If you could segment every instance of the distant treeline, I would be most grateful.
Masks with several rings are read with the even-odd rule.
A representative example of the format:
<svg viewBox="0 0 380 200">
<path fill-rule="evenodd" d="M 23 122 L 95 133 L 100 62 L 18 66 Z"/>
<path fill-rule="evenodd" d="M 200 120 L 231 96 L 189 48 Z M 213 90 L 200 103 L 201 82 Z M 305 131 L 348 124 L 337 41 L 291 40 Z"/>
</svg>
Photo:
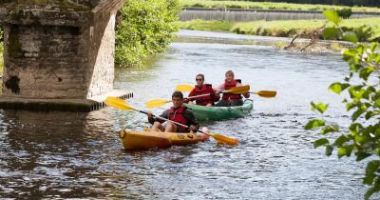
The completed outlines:
<svg viewBox="0 0 380 200">
<path fill-rule="evenodd" d="M 378 0 L 246 0 L 244 1 L 259 2 L 282 2 L 291 3 L 310 4 L 318 4 L 337 5 L 356 6 L 380 6 L 380 1 Z"/>
</svg>

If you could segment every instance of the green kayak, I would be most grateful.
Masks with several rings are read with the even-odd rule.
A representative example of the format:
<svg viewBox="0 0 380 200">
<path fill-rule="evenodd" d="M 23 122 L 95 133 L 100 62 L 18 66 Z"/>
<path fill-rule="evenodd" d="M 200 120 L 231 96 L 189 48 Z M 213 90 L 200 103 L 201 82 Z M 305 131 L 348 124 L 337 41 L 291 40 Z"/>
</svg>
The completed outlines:
<svg viewBox="0 0 380 200">
<path fill-rule="evenodd" d="M 251 100 L 245 100 L 243 105 L 239 106 L 223 107 L 208 107 L 190 104 L 185 104 L 186 107 L 192 110 L 195 116 L 198 121 L 213 121 L 224 120 L 228 119 L 235 118 L 243 117 L 249 114 L 253 108 L 253 101 Z"/>
</svg>

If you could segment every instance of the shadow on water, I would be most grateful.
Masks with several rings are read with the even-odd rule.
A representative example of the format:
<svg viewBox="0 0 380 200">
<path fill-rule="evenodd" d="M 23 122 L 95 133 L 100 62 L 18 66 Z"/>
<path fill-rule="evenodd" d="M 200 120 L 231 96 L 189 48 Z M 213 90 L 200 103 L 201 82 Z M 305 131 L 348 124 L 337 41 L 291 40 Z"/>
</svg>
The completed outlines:
<svg viewBox="0 0 380 200">
<path fill-rule="evenodd" d="M 99 125 L 110 128 L 110 124 L 100 120 L 103 116 L 96 116 L 95 112 L 88 115 L 81 113 L 39 113 L 23 111 L 2 111 L 1 116 L 2 125 L 1 144 L 2 159 L 0 167 L 1 171 L 1 181 L 2 189 L 6 196 L 18 198 L 22 198 L 25 195 L 30 195 L 34 197 L 59 197 L 82 196 L 96 196 L 102 192 L 93 190 L 97 177 L 95 176 L 100 175 L 97 169 L 99 163 L 103 162 L 103 157 L 104 153 L 103 148 L 104 142 L 107 146 L 108 135 L 104 134 L 103 130 L 99 129 Z M 96 125 L 89 121 L 87 120 L 96 117 L 98 122 Z M 84 177 L 88 174 L 93 174 L 89 177 Z M 11 182 L 5 177 L 12 178 Z"/>
<path fill-rule="evenodd" d="M 58 198 L 80 198 L 78 197 L 143 199 L 154 194 L 152 187 L 145 185 L 145 177 L 158 173 L 175 171 L 183 166 L 195 150 L 189 147 L 139 152 L 124 152 L 117 137 L 118 131 L 112 131 L 119 128 L 115 128 L 112 113 L 109 108 L 100 111 L 96 111 L 89 114 L 79 113 L 53 112 L 43 113 L 24 111 L 1 111 L 0 116 L 1 125 L 0 144 L 1 159 L 0 166 L 0 191 L 1 197 L 23 199 Z M 152 169 L 151 163 L 157 161 L 157 155 L 161 155 L 157 169 Z M 167 163 L 173 164 L 171 168 L 167 169 Z"/>
</svg>

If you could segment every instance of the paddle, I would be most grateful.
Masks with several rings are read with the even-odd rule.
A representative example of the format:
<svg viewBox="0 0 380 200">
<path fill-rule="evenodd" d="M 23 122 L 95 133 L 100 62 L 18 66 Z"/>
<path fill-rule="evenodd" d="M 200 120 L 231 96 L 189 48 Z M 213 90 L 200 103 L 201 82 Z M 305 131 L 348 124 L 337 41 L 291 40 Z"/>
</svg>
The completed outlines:
<svg viewBox="0 0 380 200">
<path fill-rule="evenodd" d="M 238 94 L 245 93 L 249 92 L 250 86 L 248 85 L 243 85 L 245 86 L 240 86 L 234 87 L 230 89 L 222 91 L 222 93 L 231 93 Z M 180 84 L 182 85 L 177 85 L 176 88 L 177 91 L 186 92 L 190 92 L 194 87 L 192 85 L 184 84 Z"/>
<path fill-rule="evenodd" d="M 115 97 L 107 97 L 106 101 L 105 99 L 105 104 L 109 106 L 123 110 L 132 111 L 136 111 L 147 115 L 149 113 L 148 112 L 141 110 L 135 108 L 128 104 L 125 100 Z M 239 143 L 239 140 L 235 138 L 229 137 L 221 134 L 213 133 L 207 133 L 202 131 L 198 129 L 197 131 L 204 134 L 208 135 L 214 138 L 217 142 L 221 144 L 236 145 Z M 185 125 L 162 117 L 153 115 L 156 118 L 174 123 L 174 124 L 188 128 L 189 127 Z"/>
<path fill-rule="evenodd" d="M 222 93 L 228 93 L 239 94 L 250 93 L 258 95 L 261 97 L 270 98 L 275 97 L 277 93 L 276 91 L 264 90 L 259 91 L 255 92 L 250 92 L 250 86 L 248 85 L 242 85 L 244 86 L 239 86 L 231 88 L 227 90 L 222 91 Z M 192 90 L 194 88 L 190 85 L 186 84 L 180 84 L 182 85 L 177 85 L 176 90 L 183 92 L 187 92 Z"/>
<path fill-rule="evenodd" d="M 154 108 L 162 106 L 168 103 L 172 102 L 172 100 L 164 99 L 154 99 L 147 101 L 145 104 L 146 107 L 149 108 Z M 185 98 L 187 99 L 193 99 L 201 97 L 209 96 L 211 94 L 201 94 L 203 95 L 198 95 Z"/>
</svg>

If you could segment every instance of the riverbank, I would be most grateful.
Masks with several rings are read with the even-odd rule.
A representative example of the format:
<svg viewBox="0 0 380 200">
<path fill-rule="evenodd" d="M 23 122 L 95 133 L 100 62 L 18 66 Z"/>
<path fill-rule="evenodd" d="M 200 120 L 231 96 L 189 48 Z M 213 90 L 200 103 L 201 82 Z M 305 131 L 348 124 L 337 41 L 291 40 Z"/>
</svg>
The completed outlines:
<svg viewBox="0 0 380 200">
<path fill-rule="evenodd" d="M 298 38 L 300 39 L 295 40 L 293 44 L 289 46 L 293 38 L 281 37 L 262 36 L 248 35 L 244 35 L 226 32 L 213 32 L 207 31 L 185 30 L 180 30 L 177 34 L 176 42 L 187 43 L 215 43 L 222 44 L 245 45 L 249 45 L 270 46 L 274 47 L 278 49 L 293 52 L 299 53 L 301 49 L 310 43 L 310 39 Z M 309 54 L 339 54 L 342 49 L 346 48 L 351 47 L 351 43 L 342 41 L 322 40 L 305 49 L 304 48 L 303 52 Z"/>
<path fill-rule="evenodd" d="M 325 24 L 325 20 L 283 20 L 269 21 L 239 22 L 217 21 L 195 20 L 191 21 L 182 22 L 177 22 L 178 26 L 182 29 L 208 31 L 220 31 L 241 34 L 280 37 L 292 37 L 297 34 L 305 38 L 309 38 L 317 32 L 322 39 L 321 31 L 318 30 Z M 343 29 L 350 29 L 354 30 L 362 41 L 375 39 L 380 37 L 380 18 L 362 18 L 360 19 L 348 19 L 343 21 L 342 24 Z M 370 27 L 371 31 L 360 28 L 365 25 Z"/>
<path fill-rule="evenodd" d="M 283 10 L 275 10 L 241 9 L 216 9 L 194 8 L 185 8 L 180 12 L 179 21 L 189 21 L 197 19 L 208 20 L 216 20 L 238 22 L 256 21 L 263 20 L 267 21 L 280 20 L 307 20 L 326 19 L 322 11 Z M 349 10 L 344 11 L 346 12 L 341 11 L 340 13 L 346 16 L 350 15 L 350 18 L 354 19 L 357 18 L 365 18 L 380 17 L 380 13 L 372 12 L 352 12 Z"/>
<path fill-rule="evenodd" d="M 223 1 L 201 0 L 180 0 L 180 5 L 184 8 L 197 8 L 220 9 L 248 9 L 271 10 L 282 10 L 317 11 L 322 11 L 332 9 L 337 10 L 346 9 L 350 9 L 354 12 L 380 12 L 380 8 L 372 7 L 363 7 L 355 6 L 351 7 L 347 6 L 337 6 L 327 5 L 313 4 L 315 5 L 309 4 L 281 3 L 267 2 L 260 2 L 238 1 Z"/>
</svg>

